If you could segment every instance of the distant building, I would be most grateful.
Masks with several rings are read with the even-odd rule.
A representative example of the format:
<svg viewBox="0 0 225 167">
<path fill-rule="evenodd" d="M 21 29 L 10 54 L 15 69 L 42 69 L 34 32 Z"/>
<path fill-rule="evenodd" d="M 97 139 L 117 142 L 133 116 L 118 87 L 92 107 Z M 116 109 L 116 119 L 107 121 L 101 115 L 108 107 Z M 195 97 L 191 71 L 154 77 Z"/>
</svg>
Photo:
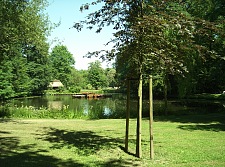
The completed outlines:
<svg viewBox="0 0 225 167">
<path fill-rule="evenodd" d="M 62 87 L 64 87 L 64 86 L 61 82 L 60 80 L 55 80 L 51 82 L 50 81 L 49 87 L 55 89 Z"/>
</svg>

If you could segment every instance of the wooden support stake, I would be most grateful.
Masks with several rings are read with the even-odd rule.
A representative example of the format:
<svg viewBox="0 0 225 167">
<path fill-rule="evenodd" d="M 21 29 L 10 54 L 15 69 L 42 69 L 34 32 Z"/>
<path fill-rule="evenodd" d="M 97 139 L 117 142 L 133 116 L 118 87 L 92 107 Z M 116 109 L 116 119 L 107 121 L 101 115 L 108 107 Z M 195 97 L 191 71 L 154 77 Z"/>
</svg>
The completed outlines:
<svg viewBox="0 0 225 167">
<path fill-rule="evenodd" d="M 141 125 L 142 115 L 142 75 L 140 75 L 139 83 L 138 94 L 138 100 L 139 98 L 138 105 L 138 110 L 137 125 L 137 131 L 136 138 L 137 136 L 136 143 L 136 156 L 140 158 L 142 157 L 141 139 L 141 129 L 142 123 Z"/>
<path fill-rule="evenodd" d="M 128 152 L 128 145 L 129 131 L 129 125 L 130 111 L 130 80 L 127 80 L 127 103 L 126 118 L 126 126 L 125 141 L 125 151 Z"/>
<path fill-rule="evenodd" d="M 153 142 L 153 99 L 152 84 L 152 75 L 150 75 L 149 78 L 149 101 L 150 117 L 149 121 L 150 133 L 150 158 L 153 159 L 154 159 L 154 155 Z"/>
</svg>

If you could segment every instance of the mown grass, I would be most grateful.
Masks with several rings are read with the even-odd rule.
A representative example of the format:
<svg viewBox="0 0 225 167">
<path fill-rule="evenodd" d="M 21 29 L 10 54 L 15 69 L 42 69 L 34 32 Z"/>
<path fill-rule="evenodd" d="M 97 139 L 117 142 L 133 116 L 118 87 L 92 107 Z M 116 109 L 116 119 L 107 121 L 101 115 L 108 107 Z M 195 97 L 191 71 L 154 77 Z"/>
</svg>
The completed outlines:
<svg viewBox="0 0 225 167">
<path fill-rule="evenodd" d="M 115 166 L 123 167 L 130 166 L 188 166 L 203 166 L 213 166 L 220 167 L 225 166 L 225 114 L 219 114 L 197 115 L 180 116 L 154 117 L 155 121 L 153 126 L 154 130 L 154 143 L 155 159 L 150 161 L 149 154 L 149 125 L 147 119 L 143 119 L 142 126 L 142 149 L 143 155 L 140 159 L 135 157 L 135 143 L 136 119 L 130 119 L 129 150 L 127 154 L 124 150 L 125 119 L 120 119 L 85 120 L 75 119 L 0 119 L 0 161 L 1 167 L 10 167 L 14 166 L 21 167 L 40 167 L 38 166 L 46 167 L 57 166 L 61 167 L 70 166 L 78 166 L 87 167 L 98 166 L 102 167 Z"/>
</svg>

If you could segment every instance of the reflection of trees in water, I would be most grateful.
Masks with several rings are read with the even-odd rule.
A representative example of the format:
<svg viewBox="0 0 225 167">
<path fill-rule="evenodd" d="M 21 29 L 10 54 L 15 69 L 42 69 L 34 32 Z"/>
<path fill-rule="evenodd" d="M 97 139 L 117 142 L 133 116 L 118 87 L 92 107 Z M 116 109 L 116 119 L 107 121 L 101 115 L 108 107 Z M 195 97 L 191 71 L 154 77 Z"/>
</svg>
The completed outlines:
<svg viewBox="0 0 225 167">
<path fill-rule="evenodd" d="M 33 106 L 34 108 L 47 107 L 48 105 L 48 99 L 46 97 L 42 96 L 38 97 L 24 98 L 15 99 L 12 99 L 9 103 L 13 106 L 23 107 L 26 106 Z"/>
<path fill-rule="evenodd" d="M 101 98 L 99 99 L 94 99 L 88 100 L 88 114 L 90 118 L 113 118 L 113 116 L 116 110 L 116 100 L 114 100 L 110 98 L 105 98 L 101 99 Z"/>
<path fill-rule="evenodd" d="M 53 109 L 61 110 L 63 106 L 63 105 L 62 101 L 48 101 L 48 108 Z"/>
<path fill-rule="evenodd" d="M 81 101 L 77 101 L 80 102 L 79 105 L 76 106 L 76 110 L 78 108 L 80 109 L 76 111 L 83 111 L 83 113 L 85 116 L 89 114 L 89 105 L 88 100 L 79 100 Z"/>
<path fill-rule="evenodd" d="M 57 96 L 47 96 L 31 98 L 15 99 L 11 101 L 12 106 L 17 106 L 19 107 L 24 106 L 31 106 L 35 108 L 39 108 L 41 107 L 53 109 L 58 110 L 62 110 L 66 109 L 68 111 L 73 112 L 79 115 L 87 116 L 94 119 L 103 118 L 125 118 L 126 112 L 126 95 L 115 95 L 111 98 L 88 99 L 82 98 L 84 99 L 79 99 L 73 98 L 69 95 L 61 95 Z M 168 106 L 167 110 L 169 115 L 183 115 L 197 113 L 207 113 L 224 112 L 224 102 L 221 101 L 217 102 L 213 101 L 193 100 L 173 100 L 168 102 Z M 154 115 L 163 115 L 165 106 L 164 101 L 160 100 L 154 100 L 153 108 L 154 112 Z M 130 108 L 131 109 L 130 114 L 131 118 L 137 118 L 137 99 L 131 99 Z M 149 117 L 149 101 L 144 99 L 143 100 L 143 117 Z"/>
</svg>

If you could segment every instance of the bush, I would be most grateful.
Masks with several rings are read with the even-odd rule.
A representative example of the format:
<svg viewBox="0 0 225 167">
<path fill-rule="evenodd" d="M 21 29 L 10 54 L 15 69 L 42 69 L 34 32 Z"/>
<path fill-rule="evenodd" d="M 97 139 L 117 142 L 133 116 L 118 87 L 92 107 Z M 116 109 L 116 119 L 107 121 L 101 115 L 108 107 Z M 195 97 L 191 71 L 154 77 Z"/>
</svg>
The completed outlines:
<svg viewBox="0 0 225 167">
<path fill-rule="evenodd" d="M 2 106 L 1 104 L 0 109 L 0 118 L 6 118 L 7 116 L 7 119 L 10 115 L 10 111 L 8 106 L 6 105 L 7 106 Z"/>
<path fill-rule="evenodd" d="M 63 87 L 58 87 L 56 90 L 55 88 L 56 92 L 61 93 L 66 89 Z"/>
<path fill-rule="evenodd" d="M 74 93 L 79 93 L 81 91 L 81 87 L 76 86 L 78 87 L 73 87 L 69 88 L 69 92 Z"/>
</svg>

